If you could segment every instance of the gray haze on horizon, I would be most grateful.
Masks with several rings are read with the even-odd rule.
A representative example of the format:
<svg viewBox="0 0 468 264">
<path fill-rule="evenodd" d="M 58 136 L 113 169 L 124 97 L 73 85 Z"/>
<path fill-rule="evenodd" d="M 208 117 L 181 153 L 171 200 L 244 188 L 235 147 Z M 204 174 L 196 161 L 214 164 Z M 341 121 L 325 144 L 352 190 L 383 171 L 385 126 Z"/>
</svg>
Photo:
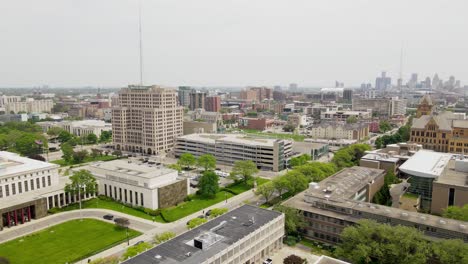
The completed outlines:
<svg viewBox="0 0 468 264">
<path fill-rule="evenodd" d="M 333 86 L 335 79 L 344 82 L 346 86 L 357 86 L 363 82 L 372 82 L 383 69 L 396 81 L 399 75 L 400 49 L 404 46 L 403 78 L 407 80 L 412 72 L 418 72 L 420 80 L 437 72 L 446 81 L 451 74 L 464 83 L 468 83 L 468 0 L 439 1 L 435 0 L 315 0 L 142 0 L 143 28 L 144 84 L 209 86 L 282 85 L 295 82 L 302 86 Z M 46 84 L 53 86 L 112 86 L 119 87 L 139 82 L 138 39 L 138 0 L 1 0 L 0 17 L 0 86 L 34 86 Z"/>
</svg>

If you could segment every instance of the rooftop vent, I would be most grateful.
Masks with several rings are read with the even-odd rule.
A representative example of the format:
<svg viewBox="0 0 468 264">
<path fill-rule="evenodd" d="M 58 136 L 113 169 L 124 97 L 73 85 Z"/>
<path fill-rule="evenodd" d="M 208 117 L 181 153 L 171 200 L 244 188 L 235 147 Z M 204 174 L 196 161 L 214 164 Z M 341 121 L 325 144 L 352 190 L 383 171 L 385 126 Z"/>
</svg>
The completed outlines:
<svg viewBox="0 0 468 264">
<path fill-rule="evenodd" d="M 405 218 L 409 216 L 409 214 L 405 212 L 402 212 L 401 215 L 402 217 L 406 217 Z"/>
<path fill-rule="evenodd" d="M 191 256 L 191 252 L 187 252 L 185 255 L 186 257 L 190 257 Z"/>
<path fill-rule="evenodd" d="M 444 220 L 440 219 L 439 222 L 439 223 L 443 225 L 447 224 L 448 223 Z"/>
<path fill-rule="evenodd" d="M 193 243 L 194 241 L 194 247 L 204 250 L 208 248 L 212 245 L 219 241 L 223 238 L 223 236 L 216 234 L 210 231 L 206 232 L 199 236 L 194 238 Z"/>
</svg>

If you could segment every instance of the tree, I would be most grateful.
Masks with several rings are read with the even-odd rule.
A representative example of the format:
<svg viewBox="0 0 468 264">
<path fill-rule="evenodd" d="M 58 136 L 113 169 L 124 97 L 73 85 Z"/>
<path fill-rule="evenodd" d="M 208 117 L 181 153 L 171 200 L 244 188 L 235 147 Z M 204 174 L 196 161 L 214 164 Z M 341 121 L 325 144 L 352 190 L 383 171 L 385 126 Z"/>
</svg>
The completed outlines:
<svg viewBox="0 0 468 264">
<path fill-rule="evenodd" d="M 41 136 L 36 135 L 29 133 L 24 133 L 15 141 L 16 150 L 22 155 L 38 154 L 43 152 L 42 151 L 43 147 L 47 147 L 45 138 Z"/>
<path fill-rule="evenodd" d="M 99 142 L 104 143 L 110 142 L 112 139 L 112 131 L 102 131 L 99 139 Z"/>
<path fill-rule="evenodd" d="M 190 153 L 183 153 L 179 158 L 178 162 L 177 162 L 181 167 L 190 169 L 189 168 L 196 164 L 196 158 Z"/>
<path fill-rule="evenodd" d="M 119 157 L 123 156 L 122 155 L 122 151 L 120 150 L 114 150 L 112 153 L 112 155 Z"/>
<path fill-rule="evenodd" d="M 384 133 L 391 130 L 391 126 L 389 122 L 385 120 L 381 120 L 379 123 L 379 128 L 380 132 Z"/>
<path fill-rule="evenodd" d="M 74 162 L 78 164 L 83 162 L 88 155 L 88 151 L 86 150 L 79 150 L 81 151 L 77 151 L 73 152 L 73 158 Z"/>
<path fill-rule="evenodd" d="M 60 143 L 63 143 L 68 141 L 73 138 L 73 135 L 67 131 L 63 130 L 58 134 L 58 139 Z"/>
<path fill-rule="evenodd" d="M 306 223 L 302 214 L 301 214 L 299 210 L 289 207 L 288 207 L 278 204 L 279 205 L 275 205 L 274 210 L 281 212 L 285 214 L 285 229 L 287 234 L 291 235 L 295 235 L 299 234 L 304 227 L 305 227 Z"/>
<path fill-rule="evenodd" d="M 311 156 L 308 154 L 302 154 L 302 155 L 295 157 L 291 158 L 289 162 L 289 165 L 294 168 L 294 167 L 306 164 L 307 162 L 311 160 Z"/>
<path fill-rule="evenodd" d="M 160 234 L 155 235 L 154 240 L 154 244 L 160 244 L 169 240 L 175 237 L 177 235 L 173 232 L 168 231 Z"/>
<path fill-rule="evenodd" d="M 283 260 L 283 264 L 302 264 L 306 263 L 306 259 L 304 259 L 296 255 L 292 254 L 293 255 L 290 255 Z"/>
<path fill-rule="evenodd" d="M 199 180 L 198 186 L 200 194 L 203 196 L 213 198 L 211 197 L 215 197 L 219 189 L 219 176 L 217 175 L 212 171 L 205 171 Z"/>
<path fill-rule="evenodd" d="M 63 153 L 62 157 L 66 162 L 70 162 L 72 160 L 74 151 L 72 146 L 67 142 L 66 143 L 62 143 L 61 145 L 62 155 Z"/>
<path fill-rule="evenodd" d="M 47 132 L 48 135 L 53 136 L 58 136 L 63 130 L 62 128 L 58 127 L 51 127 Z"/>
<path fill-rule="evenodd" d="M 239 180 L 239 179 L 245 183 L 243 184 L 247 184 L 247 181 L 253 177 L 253 175 L 257 173 L 258 171 L 256 164 L 252 161 L 250 160 L 247 160 L 243 161 L 236 161 L 232 170 L 230 174 L 231 178 L 234 178 L 234 180 Z"/>
<path fill-rule="evenodd" d="M 214 156 L 210 154 L 205 154 L 201 156 L 200 156 L 197 161 L 197 165 L 205 170 L 205 171 L 210 170 L 214 170 L 216 167 L 216 160 Z"/>
<path fill-rule="evenodd" d="M 400 181 L 398 179 L 392 171 L 388 171 L 384 179 L 384 184 L 381 189 L 377 192 L 373 198 L 372 202 L 378 204 L 384 205 L 391 206 L 392 202 L 392 198 L 389 189 L 390 191 L 390 185 L 393 184 L 397 183 Z"/>
<path fill-rule="evenodd" d="M 114 221 L 116 226 L 120 228 L 124 229 L 129 227 L 130 223 L 129 219 L 125 218 L 115 218 Z"/>
<path fill-rule="evenodd" d="M 287 124 L 283 126 L 283 131 L 288 132 L 293 132 L 296 128 L 297 127 L 291 124 Z"/>
<path fill-rule="evenodd" d="M 98 140 L 97 136 L 93 133 L 91 133 L 86 136 L 86 140 L 87 142 L 92 144 L 96 144 Z"/>
<path fill-rule="evenodd" d="M 353 263 L 375 263 L 390 264 L 406 263 L 425 264 L 430 253 L 430 246 L 420 231 L 412 227 L 398 226 L 392 226 L 385 224 L 379 224 L 371 220 L 360 220 L 356 226 L 351 226 L 347 227 L 342 231 L 341 236 L 342 243 L 339 244 L 335 252 L 338 257 L 346 259 Z"/>
<path fill-rule="evenodd" d="M 91 155 L 94 159 L 95 158 L 99 156 L 102 156 L 102 150 L 96 149 L 92 148 L 94 149 L 91 149 Z"/>
<path fill-rule="evenodd" d="M 119 262 L 119 257 L 115 255 L 113 255 L 111 256 L 105 257 L 96 259 L 90 262 L 89 264 L 118 264 Z"/>
<path fill-rule="evenodd" d="M 444 240 L 436 241 L 432 242 L 432 251 L 433 253 L 430 260 L 427 262 L 434 264 L 449 264 L 468 263 L 468 244 L 465 244 L 462 240 L 456 239 L 442 239 Z"/>
<path fill-rule="evenodd" d="M 454 206 L 450 206 L 445 209 L 443 213 L 443 217 L 460 220 L 463 221 L 468 221 L 468 204 L 466 204 L 462 207 Z"/>
<path fill-rule="evenodd" d="M 96 180 L 92 174 L 89 171 L 81 169 L 83 170 L 75 171 L 69 178 L 71 182 L 65 185 L 65 192 L 74 195 L 78 195 L 79 204 L 81 210 L 81 206 L 82 198 L 83 194 L 92 194 L 96 193 L 96 187 L 97 185 Z"/>
<path fill-rule="evenodd" d="M 146 242 L 145 242 L 129 247 L 123 255 L 122 258 L 122 260 L 126 260 L 135 256 L 142 252 L 143 252 L 152 247 L 152 245 Z"/>
<path fill-rule="evenodd" d="M 167 166 L 168 168 L 176 170 L 179 172 L 183 171 L 182 170 L 181 166 L 179 164 L 175 163 L 176 164 L 171 164 Z"/>
<path fill-rule="evenodd" d="M 214 208 L 212 209 L 211 210 L 210 217 L 214 218 L 224 214 L 228 212 L 228 208 Z"/>
<path fill-rule="evenodd" d="M 273 179 L 272 182 L 274 188 L 278 193 L 281 198 L 283 194 L 290 189 L 290 183 L 288 179 L 283 175 L 284 176 L 280 176 Z"/>
<path fill-rule="evenodd" d="M 284 175 L 289 182 L 289 191 L 293 194 L 295 194 L 307 189 L 308 185 L 308 181 L 306 177 L 301 173 L 299 171 L 291 170 Z"/>
<path fill-rule="evenodd" d="M 265 199 L 265 203 L 268 203 L 273 194 L 274 194 L 275 188 L 272 182 L 270 181 L 271 182 L 267 182 L 257 187 L 256 194 L 259 195 L 263 196 Z"/>
<path fill-rule="evenodd" d="M 357 123 L 358 120 L 356 116 L 350 116 L 346 119 L 346 123 L 350 124 Z"/>
<path fill-rule="evenodd" d="M 187 225 L 189 229 L 192 229 L 198 226 L 207 222 L 207 219 L 203 218 L 194 218 L 189 221 Z"/>
</svg>

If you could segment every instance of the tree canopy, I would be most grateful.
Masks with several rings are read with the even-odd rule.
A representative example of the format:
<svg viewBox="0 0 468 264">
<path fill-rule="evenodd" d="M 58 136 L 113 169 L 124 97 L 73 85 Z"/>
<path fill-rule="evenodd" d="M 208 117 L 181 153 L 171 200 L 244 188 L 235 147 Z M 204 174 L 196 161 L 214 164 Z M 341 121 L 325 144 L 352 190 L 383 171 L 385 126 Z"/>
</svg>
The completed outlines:
<svg viewBox="0 0 468 264">
<path fill-rule="evenodd" d="M 236 161 L 230 175 L 235 180 L 240 180 L 247 184 L 247 181 L 253 177 L 253 175 L 257 173 L 258 171 L 256 164 L 252 161 L 250 160 L 247 160 L 243 161 Z"/>
<path fill-rule="evenodd" d="M 265 203 L 268 203 L 275 191 L 275 186 L 274 188 L 273 182 L 269 181 L 257 187 L 256 194 L 259 195 L 263 196 L 265 199 Z"/>
<path fill-rule="evenodd" d="M 83 194 L 88 193 L 88 194 L 95 193 L 96 191 L 96 180 L 92 174 L 89 171 L 82 169 L 74 172 L 72 176 L 68 177 L 71 181 L 71 183 L 66 184 L 65 188 L 65 192 L 70 193 L 75 195 L 79 193 Z M 81 198 L 80 201 L 81 203 Z"/>
<path fill-rule="evenodd" d="M 366 144 L 353 144 L 340 149 L 335 153 L 333 158 L 332 161 L 336 166 L 338 169 L 342 169 L 342 168 L 354 166 L 359 164 L 359 161 L 361 158 L 365 153 L 365 151 L 372 150 L 370 146 Z"/>
<path fill-rule="evenodd" d="M 468 204 L 466 204 L 462 207 L 454 206 L 450 206 L 445 209 L 443 213 L 443 217 L 460 220 L 464 221 L 468 221 Z"/>
<path fill-rule="evenodd" d="M 210 170 L 214 170 L 216 167 L 216 160 L 214 156 L 210 154 L 205 154 L 201 156 L 200 156 L 197 161 L 197 165 L 205 170 L 205 171 Z"/>
<path fill-rule="evenodd" d="M 295 157 L 291 158 L 289 161 L 289 165 L 294 168 L 294 167 L 306 164 L 307 162 L 311 160 L 311 156 L 308 154 L 302 154 L 302 155 Z"/>
<path fill-rule="evenodd" d="M 211 198 L 216 196 L 216 194 L 219 190 L 219 176 L 217 175 L 212 171 L 205 171 L 201 177 L 200 177 L 198 185 L 199 191 L 200 194 L 206 197 L 210 197 Z"/>
<path fill-rule="evenodd" d="M 189 168 L 195 165 L 196 163 L 196 158 L 190 153 L 183 153 L 179 158 L 177 163 L 184 168 Z"/>
</svg>

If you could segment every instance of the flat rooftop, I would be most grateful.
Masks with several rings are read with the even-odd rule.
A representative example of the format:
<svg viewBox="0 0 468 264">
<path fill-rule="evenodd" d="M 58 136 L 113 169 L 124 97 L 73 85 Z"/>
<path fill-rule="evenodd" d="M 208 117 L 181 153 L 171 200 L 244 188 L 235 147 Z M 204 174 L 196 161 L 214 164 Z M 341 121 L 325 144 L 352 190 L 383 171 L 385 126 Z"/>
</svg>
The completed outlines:
<svg viewBox="0 0 468 264">
<path fill-rule="evenodd" d="M 249 205 L 243 205 L 243 206 L 214 219 L 196 228 L 186 232 L 135 257 L 122 263 L 131 264 L 176 264 L 174 263 L 196 264 L 200 263 L 210 258 L 271 221 L 282 215 L 281 213 L 275 211 L 264 209 Z M 203 240 L 203 244 L 208 244 L 209 246 L 203 250 L 198 248 L 193 245 L 193 240 L 196 238 Z M 249 221 L 254 218 L 253 223 Z"/>
<path fill-rule="evenodd" d="M 218 142 L 238 143 L 243 145 L 262 146 L 268 146 L 272 147 L 278 139 L 260 138 L 248 135 L 238 134 L 188 134 L 190 135 L 185 135 L 178 138 L 178 139 L 182 139 L 209 144 L 214 144 Z"/>
<path fill-rule="evenodd" d="M 468 187 L 468 173 L 466 172 L 460 171 L 456 171 L 455 168 L 455 163 L 458 162 L 463 162 L 468 163 L 467 159 L 463 161 L 453 159 L 450 159 L 447 166 L 445 170 L 435 181 L 435 182 L 443 184 L 458 186 Z"/>
<path fill-rule="evenodd" d="M 18 154 L 4 151 L 0 151 L 0 178 L 5 178 L 14 175 L 22 173 L 26 173 L 30 171 L 59 168 L 60 166 L 58 165 L 29 158 L 23 157 Z"/>
<path fill-rule="evenodd" d="M 116 160 L 103 162 L 96 162 L 84 167 L 92 172 L 98 170 L 103 170 L 109 172 L 109 173 L 116 172 L 128 175 L 129 176 L 136 176 L 148 179 L 154 178 L 175 172 L 175 170 L 170 169 L 166 167 L 148 164 L 149 163 L 139 163 L 132 161 L 124 159 L 120 159 Z"/>
<path fill-rule="evenodd" d="M 399 158 L 394 156 L 390 156 L 389 154 L 382 153 L 369 153 L 365 155 L 360 159 L 370 160 L 374 160 L 379 161 L 396 163 L 397 162 L 400 160 Z"/>
<path fill-rule="evenodd" d="M 404 163 L 399 167 L 399 170 L 407 174 L 419 177 L 432 178 L 436 178 L 440 176 L 449 162 L 453 155 L 449 154 L 436 152 L 423 150 L 420 150 L 412 156 Z"/>
<path fill-rule="evenodd" d="M 335 201 L 341 201 L 344 199 L 348 199 L 359 191 L 368 184 L 384 174 L 384 170 L 355 166 L 350 168 L 346 168 L 327 178 L 318 183 L 311 183 L 308 192 L 311 196 L 318 197 Z"/>
</svg>

